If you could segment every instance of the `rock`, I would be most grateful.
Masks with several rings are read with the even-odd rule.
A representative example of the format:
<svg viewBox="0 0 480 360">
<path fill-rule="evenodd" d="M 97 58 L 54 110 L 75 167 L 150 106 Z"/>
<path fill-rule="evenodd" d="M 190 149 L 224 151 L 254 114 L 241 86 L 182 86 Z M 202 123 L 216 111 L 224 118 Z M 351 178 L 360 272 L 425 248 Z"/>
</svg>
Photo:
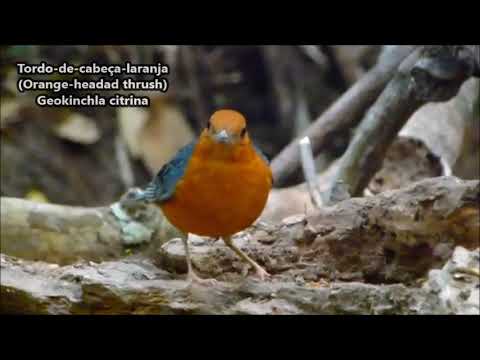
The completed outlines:
<svg viewBox="0 0 480 360">
<path fill-rule="evenodd" d="M 46 263 L 21 260 L 0 254 L 1 284 L 0 313 L 46 314 L 272 314 L 479 314 L 478 297 L 478 268 L 480 255 L 479 250 L 471 251 L 458 247 L 452 258 L 441 270 L 431 271 L 427 282 L 420 287 L 397 284 L 376 284 L 331 282 L 311 283 L 274 280 L 263 282 L 251 277 L 230 283 L 220 282 L 210 286 L 188 283 L 184 279 L 157 268 L 150 260 L 139 256 L 97 264 L 92 262 L 53 268 Z M 464 278 L 454 278 L 459 272 Z"/>
<path fill-rule="evenodd" d="M 479 291 L 480 287 L 480 254 L 478 250 L 474 251 L 469 251 L 462 247 L 457 247 L 454 252 L 452 257 L 445 265 L 442 269 L 434 269 L 429 272 L 429 279 L 423 288 L 427 291 L 437 295 L 442 305 L 448 312 L 453 314 L 480 315 L 480 295 Z"/>
<path fill-rule="evenodd" d="M 201 277 L 214 278 L 219 282 L 211 287 L 185 281 L 186 263 L 182 240 L 177 237 L 164 243 L 154 235 L 150 244 L 156 250 L 154 258 L 146 252 L 112 261 L 91 258 L 66 266 L 53 266 L 45 262 L 22 260 L 1 253 L 1 313 L 73 313 L 218 314 L 437 314 L 478 313 L 479 250 L 478 245 L 479 219 L 478 215 L 479 181 L 464 181 L 451 177 L 441 177 L 416 183 L 404 189 L 389 191 L 369 198 L 353 198 L 315 212 L 298 221 L 269 225 L 259 223 L 234 237 L 234 242 L 273 276 L 266 282 L 247 274 L 248 267 L 224 242 L 196 236 L 189 238 L 193 266 Z M 35 209 L 56 210 L 50 219 L 47 215 L 44 222 L 50 232 L 92 224 L 91 210 L 70 209 L 76 222 L 64 217 L 65 207 L 37 203 Z M 15 219 L 4 216 L 2 211 L 2 250 L 5 235 L 10 234 L 10 242 L 14 245 L 15 233 L 5 231 Z M 133 216 L 129 211 L 129 216 L 138 222 L 144 215 Z M 276 237 L 273 242 L 260 240 L 270 236 Z M 64 232 L 65 240 L 71 241 L 69 232 Z M 31 217 L 39 225 L 38 215 Z M 31 229 L 26 222 L 23 228 Z"/>
<path fill-rule="evenodd" d="M 239 314 L 258 315 L 274 315 L 278 314 L 289 315 L 301 314 L 302 311 L 292 304 L 284 300 L 272 299 L 270 300 L 255 302 L 248 298 L 238 302 L 235 306 L 233 311 Z"/>
<path fill-rule="evenodd" d="M 326 208 L 321 208 L 309 216 L 301 215 L 287 219 L 281 223 L 270 227 L 257 225 L 235 236 L 234 240 L 236 244 L 270 273 L 284 281 L 294 281 L 298 276 L 308 281 L 337 280 L 377 283 L 413 282 L 420 278 L 425 277 L 430 269 L 442 267 L 450 257 L 456 245 L 466 244 L 472 249 L 478 246 L 478 181 L 461 181 L 449 176 L 421 181 L 405 189 L 389 191 L 373 197 L 351 199 Z M 193 266 L 201 275 L 225 280 L 245 275 L 250 269 L 220 240 L 214 243 L 203 238 L 190 236 L 190 248 Z M 173 272 L 186 273 L 185 254 L 181 240 L 177 239 L 166 243 L 158 254 L 158 265 Z"/>
</svg>

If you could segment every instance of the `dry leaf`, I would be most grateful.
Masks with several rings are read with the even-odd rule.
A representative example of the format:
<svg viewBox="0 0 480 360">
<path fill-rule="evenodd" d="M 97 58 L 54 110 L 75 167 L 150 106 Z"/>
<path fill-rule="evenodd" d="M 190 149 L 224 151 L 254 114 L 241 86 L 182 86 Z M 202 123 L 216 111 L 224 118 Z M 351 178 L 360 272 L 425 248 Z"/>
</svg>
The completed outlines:
<svg viewBox="0 0 480 360">
<path fill-rule="evenodd" d="M 49 201 L 45 194 L 38 190 L 34 189 L 32 189 L 25 195 L 25 199 L 30 200 L 35 202 L 44 203 L 48 203 Z"/>
<path fill-rule="evenodd" d="M 100 132 L 94 120 L 80 113 L 69 113 L 66 118 L 53 128 L 54 133 L 61 138 L 77 143 L 88 145 L 97 142 L 100 138 Z"/>
</svg>

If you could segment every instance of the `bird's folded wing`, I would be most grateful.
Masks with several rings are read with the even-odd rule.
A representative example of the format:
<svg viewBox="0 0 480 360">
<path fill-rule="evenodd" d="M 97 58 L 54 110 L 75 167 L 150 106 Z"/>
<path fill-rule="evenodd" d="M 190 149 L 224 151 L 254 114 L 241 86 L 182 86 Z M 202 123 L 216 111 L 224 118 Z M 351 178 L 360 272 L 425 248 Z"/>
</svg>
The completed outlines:
<svg viewBox="0 0 480 360">
<path fill-rule="evenodd" d="M 150 201 L 161 202 L 169 199 L 174 194 L 176 185 L 183 175 L 189 160 L 193 152 L 196 142 L 194 141 L 179 150 L 173 159 L 162 167 L 152 181 L 147 186 L 144 190 L 144 197 L 146 201 Z"/>
</svg>

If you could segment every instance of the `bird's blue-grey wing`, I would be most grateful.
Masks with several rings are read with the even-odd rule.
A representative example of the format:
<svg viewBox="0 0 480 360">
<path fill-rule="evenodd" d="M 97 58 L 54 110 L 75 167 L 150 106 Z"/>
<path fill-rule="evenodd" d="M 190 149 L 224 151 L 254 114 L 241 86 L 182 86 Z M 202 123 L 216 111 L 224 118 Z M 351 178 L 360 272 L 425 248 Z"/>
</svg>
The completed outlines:
<svg viewBox="0 0 480 360">
<path fill-rule="evenodd" d="M 173 196 L 175 191 L 176 185 L 183 175 L 194 150 L 196 142 L 192 142 L 180 149 L 172 160 L 164 165 L 150 183 L 145 188 L 142 195 L 142 200 L 150 202 L 162 202 L 167 200 Z"/>
</svg>

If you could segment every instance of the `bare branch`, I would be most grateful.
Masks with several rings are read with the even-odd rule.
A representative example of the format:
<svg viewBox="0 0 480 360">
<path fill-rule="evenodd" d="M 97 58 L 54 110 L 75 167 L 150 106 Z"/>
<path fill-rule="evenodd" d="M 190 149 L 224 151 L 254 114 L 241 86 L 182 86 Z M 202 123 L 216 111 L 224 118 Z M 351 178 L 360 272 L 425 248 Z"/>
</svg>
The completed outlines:
<svg viewBox="0 0 480 360">
<path fill-rule="evenodd" d="M 276 186 L 281 186 L 285 184 L 289 178 L 297 172 L 300 168 L 300 154 L 297 144 L 300 138 L 307 135 L 311 141 L 314 155 L 317 155 L 324 147 L 338 132 L 352 127 L 360 120 L 362 115 L 374 101 L 394 74 L 402 60 L 414 49 L 414 46 L 394 46 L 387 49 L 386 53 L 382 54 L 377 65 L 356 83 L 343 95 L 308 128 L 299 138 L 295 139 L 274 158 L 271 164 Z"/>
<path fill-rule="evenodd" d="M 347 150 L 341 159 L 340 166 L 332 184 L 339 180 L 343 180 L 346 184 L 350 193 L 354 196 L 359 196 L 368 184 L 375 173 L 381 168 L 382 162 L 388 148 L 412 114 L 428 101 L 446 101 L 456 95 L 464 81 L 472 75 L 472 68 L 467 61 L 454 57 L 449 47 L 438 46 L 433 48 L 419 48 L 406 59 L 401 65 L 398 72 L 365 116 Z"/>
<path fill-rule="evenodd" d="M 304 138 L 300 140 L 299 145 L 301 154 L 302 164 L 304 175 L 313 204 L 317 207 L 322 206 L 322 201 L 320 195 L 316 186 L 316 179 L 317 177 L 315 168 L 315 164 L 311 147 L 310 141 L 308 137 L 304 137 Z"/>
<path fill-rule="evenodd" d="M 135 181 L 134 175 L 127 148 L 125 143 L 121 136 L 117 135 L 115 139 L 115 149 L 116 159 L 119 166 L 120 175 L 126 190 L 130 188 L 134 185 Z"/>
<path fill-rule="evenodd" d="M 324 53 L 315 45 L 300 45 L 299 48 L 302 52 L 316 64 L 322 68 L 326 67 L 328 64 L 328 60 Z"/>
</svg>

